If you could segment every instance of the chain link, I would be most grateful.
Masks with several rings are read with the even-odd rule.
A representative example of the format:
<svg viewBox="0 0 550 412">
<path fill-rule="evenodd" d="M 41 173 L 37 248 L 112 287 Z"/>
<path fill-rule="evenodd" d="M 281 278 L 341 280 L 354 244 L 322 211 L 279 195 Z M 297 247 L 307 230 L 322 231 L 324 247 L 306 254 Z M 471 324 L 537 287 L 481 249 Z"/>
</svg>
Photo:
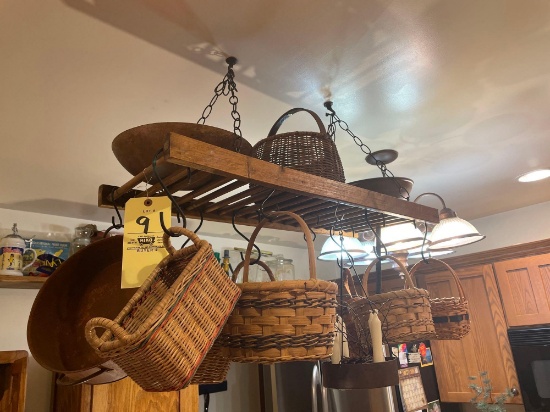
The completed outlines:
<svg viewBox="0 0 550 412">
<path fill-rule="evenodd" d="M 236 152 L 240 152 L 242 143 L 242 133 L 240 128 L 241 122 L 241 118 L 237 108 L 238 98 L 236 94 L 237 90 L 236 84 L 234 80 L 235 76 L 233 67 L 236 62 L 236 58 L 229 57 L 226 61 L 228 64 L 228 70 L 222 81 L 214 88 L 214 95 L 211 100 L 205 108 L 200 118 L 197 122 L 197 124 L 204 124 L 212 112 L 214 106 L 220 96 L 229 96 L 228 100 L 232 107 L 231 116 L 233 120 L 233 124 L 234 132 L 237 137 L 234 142 L 234 149 Z"/>
<path fill-rule="evenodd" d="M 337 125 L 344 131 L 350 135 L 357 146 L 368 156 L 375 160 L 376 166 L 380 169 L 382 176 L 391 178 L 393 182 L 399 190 L 401 197 L 409 201 L 410 195 L 407 189 L 403 187 L 395 177 L 393 173 L 389 170 L 384 162 L 377 159 L 372 153 L 371 149 L 363 143 L 361 139 L 352 132 L 346 122 L 340 119 L 332 108 L 332 105 L 327 102 L 324 106 L 330 111 L 325 115 L 329 116 L 328 135 L 335 141 L 336 125 Z"/>
</svg>

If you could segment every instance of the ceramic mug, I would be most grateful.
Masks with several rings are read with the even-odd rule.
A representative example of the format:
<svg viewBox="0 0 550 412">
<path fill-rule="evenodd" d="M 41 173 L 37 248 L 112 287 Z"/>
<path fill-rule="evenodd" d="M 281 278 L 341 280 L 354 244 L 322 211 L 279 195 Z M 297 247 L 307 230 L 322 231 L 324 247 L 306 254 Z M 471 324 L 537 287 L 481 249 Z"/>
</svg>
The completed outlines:
<svg viewBox="0 0 550 412">
<path fill-rule="evenodd" d="M 14 242 L 15 239 L 11 238 L 4 238 L 0 243 L 0 275 L 8 275 L 23 276 L 23 270 L 31 266 L 36 261 L 37 257 L 36 251 L 33 249 L 27 248 L 20 244 L 20 242 Z M 29 265 L 23 266 L 23 254 L 27 251 L 31 251 L 33 258 Z"/>
</svg>

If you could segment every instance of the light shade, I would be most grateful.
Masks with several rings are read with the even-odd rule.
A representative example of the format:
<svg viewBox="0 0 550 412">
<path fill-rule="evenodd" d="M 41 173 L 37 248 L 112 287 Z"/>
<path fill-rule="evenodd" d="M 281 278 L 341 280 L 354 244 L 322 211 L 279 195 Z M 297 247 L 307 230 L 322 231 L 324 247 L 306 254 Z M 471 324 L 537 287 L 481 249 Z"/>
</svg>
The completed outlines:
<svg viewBox="0 0 550 412">
<path fill-rule="evenodd" d="M 425 249 L 424 252 L 424 256 L 425 258 L 436 257 L 451 254 L 455 252 L 454 250 L 450 249 L 433 250 L 429 249 Z M 417 249 L 409 250 L 409 255 L 408 257 L 412 259 L 422 259 L 422 256 L 420 248 Z"/>
<path fill-rule="evenodd" d="M 318 259 L 326 261 L 344 260 L 348 259 L 348 254 L 353 258 L 365 257 L 367 253 L 357 238 L 346 236 L 343 237 L 343 244 L 341 244 L 339 235 L 327 239 L 323 245 Z"/>
<path fill-rule="evenodd" d="M 439 224 L 435 226 L 431 233 L 429 250 L 433 251 L 452 248 L 462 246 L 483 240 L 485 236 L 481 235 L 474 226 L 465 220 L 460 218 L 455 213 L 455 216 L 441 219 Z"/>
<path fill-rule="evenodd" d="M 429 250 L 433 251 L 458 247 L 473 243 L 484 239 L 486 237 L 481 235 L 474 226 L 465 220 L 458 217 L 456 213 L 451 209 L 446 207 L 444 200 L 439 195 L 429 192 L 420 195 L 414 200 L 415 204 L 422 196 L 431 195 L 439 199 L 443 206 L 439 213 L 440 221 L 433 229 L 429 239 L 430 243 Z"/>
<path fill-rule="evenodd" d="M 388 252 L 413 249 L 422 246 L 424 240 L 424 236 L 420 230 L 412 223 L 406 223 L 390 226 L 384 226 L 381 230 L 381 240 Z"/>
</svg>

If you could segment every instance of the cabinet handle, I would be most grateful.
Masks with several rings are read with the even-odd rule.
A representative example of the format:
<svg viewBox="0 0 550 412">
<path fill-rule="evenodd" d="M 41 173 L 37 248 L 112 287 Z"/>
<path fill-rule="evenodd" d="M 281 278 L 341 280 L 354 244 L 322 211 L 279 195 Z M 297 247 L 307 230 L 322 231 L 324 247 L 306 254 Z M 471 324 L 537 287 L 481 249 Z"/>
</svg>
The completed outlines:
<svg viewBox="0 0 550 412">
<path fill-rule="evenodd" d="M 513 387 L 510 391 L 514 397 L 518 396 L 519 395 L 519 391 L 518 389 L 514 387 L 514 389 Z"/>
</svg>

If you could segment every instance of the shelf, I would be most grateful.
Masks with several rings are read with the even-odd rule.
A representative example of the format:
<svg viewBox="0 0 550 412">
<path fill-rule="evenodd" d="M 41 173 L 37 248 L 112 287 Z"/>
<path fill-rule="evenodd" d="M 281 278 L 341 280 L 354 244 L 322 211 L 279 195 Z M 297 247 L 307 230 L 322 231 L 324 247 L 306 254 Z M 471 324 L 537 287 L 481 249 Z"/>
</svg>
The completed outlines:
<svg viewBox="0 0 550 412">
<path fill-rule="evenodd" d="M 231 223 L 234 214 L 237 225 L 256 226 L 257 222 L 262 203 L 264 212 L 275 210 L 292 211 L 301 215 L 315 233 L 326 233 L 338 224 L 337 216 L 344 231 L 363 231 L 378 225 L 393 225 L 415 219 L 435 223 L 439 221 L 437 209 L 429 207 L 277 165 L 170 132 L 165 142 L 164 157 L 158 164 L 159 169 L 171 164 L 180 165 L 170 175 L 164 176 L 163 180 L 185 213 L 186 217 L 199 218 L 202 214 L 205 220 Z M 141 173 L 120 187 L 100 185 L 98 206 L 112 208 L 114 203 L 121 209 L 130 197 L 160 196 L 164 195 L 158 183 L 145 190 L 135 190 L 136 186 L 144 187 Z M 268 223 L 266 227 L 283 230 L 300 231 L 299 225 L 286 217 Z M 144 175 L 151 176 L 152 166 L 144 170 Z"/>
<path fill-rule="evenodd" d="M 0 275 L 0 288 L 6 288 L 29 289 L 40 289 L 44 283 L 47 279 L 46 277 L 28 276 L 18 276 L 4 275 Z"/>
</svg>

